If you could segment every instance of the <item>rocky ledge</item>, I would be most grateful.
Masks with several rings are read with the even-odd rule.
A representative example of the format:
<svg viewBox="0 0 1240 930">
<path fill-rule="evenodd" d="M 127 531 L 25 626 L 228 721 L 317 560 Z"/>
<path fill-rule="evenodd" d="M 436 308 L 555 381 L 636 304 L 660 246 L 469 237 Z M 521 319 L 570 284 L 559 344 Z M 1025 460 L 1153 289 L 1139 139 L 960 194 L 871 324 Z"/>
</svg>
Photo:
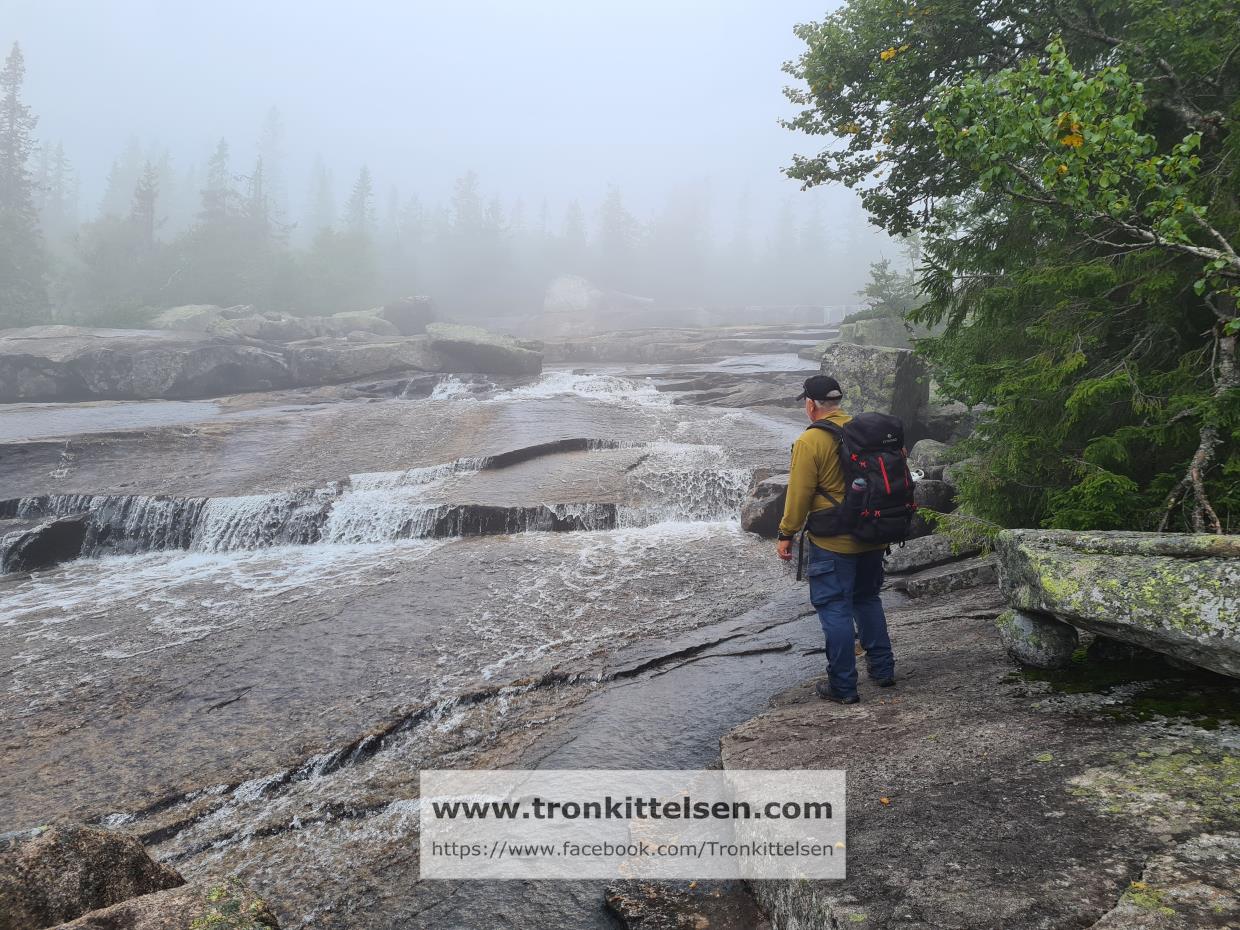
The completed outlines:
<svg viewBox="0 0 1240 930">
<path fill-rule="evenodd" d="M 1013 530 L 1000 535 L 997 546 L 1002 589 L 1015 612 L 1003 624 L 1010 644 L 1026 639 L 1047 643 L 1075 641 L 1075 627 L 1168 655 L 1182 661 L 1240 679 L 1240 536 L 1225 536 L 1120 532 L 1092 533 L 1082 532 Z M 1072 649 L 1059 648 L 1060 656 Z"/>
<path fill-rule="evenodd" d="M 298 337 L 286 342 L 260 339 L 237 330 L 247 319 L 228 320 L 230 329 L 213 332 L 165 329 L 137 330 L 97 329 L 59 325 L 0 330 L 0 402 L 71 402 L 106 399 L 123 400 L 155 398 L 182 399 L 321 385 L 405 372 L 447 372 L 531 375 L 541 371 L 542 357 L 538 347 L 472 327 L 430 323 L 425 334 L 406 336 L 393 331 L 396 327 L 375 316 L 375 328 L 388 327 L 383 332 L 352 330 L 346 335 L 326 335 L 304 338 L 307 330 L 282 328 L 285 321 L 269 320 L 251 331 L 277 335 L 277 331 Z"/>
<path fill-rule="evenodd" d="M 1240 861 L 1240 728 L 1240 689 L 1234 682 L 1202 672 L 1183 673 L 1155 657 L 1084 660 L 1083 651 L 1069 670 L 1019 673 L 1006 654 L 993 621 L 1005 605 L 1001 591 L 993 584 L 909 602 L 890 594 L 889 618 L 902 681 L 890 692 L 863 682 L 859 706 L 841 707 L 815 699 L 810 682 L 775 698 L 772 710 L 730 731 L 720 746 L 726 768 L 846 768 L 848 775 L 848 879 L 838 882 L 768 881 L 751 884 L 777 930 L 817 927 L 883 928 L 887 930 L 1030 930 L 1055 927 L 1166 930 L 1236 926 L 1240 916 L 1236 877 Z"/>
</svg>

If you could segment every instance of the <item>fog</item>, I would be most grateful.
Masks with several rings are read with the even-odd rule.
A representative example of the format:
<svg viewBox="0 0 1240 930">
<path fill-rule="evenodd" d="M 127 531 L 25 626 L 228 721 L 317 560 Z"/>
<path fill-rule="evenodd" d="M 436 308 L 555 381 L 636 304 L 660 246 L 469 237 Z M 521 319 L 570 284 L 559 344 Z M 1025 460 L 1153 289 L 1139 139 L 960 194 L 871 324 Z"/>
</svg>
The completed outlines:
<svg viewBox="0 0 1240 930">
<path fill-rule="evenodd" d="M 349 227 L 348 205 L 363 165 L 371 175 L 356 218 L 373 243 L 374 279 L 341 287 L 329 299 L 339 311 L 416 289 L 464 316 L 516 314 L 535 307 L 550 277 L 569 272 L 676 306 L 756 304 L 856 305 L 870 262 L 900 251 L 868 226 L 852 191 L 836 188 L 804 192 L 779 172 L 793 154 L 818 144 L 781 128 L 778 119 L 792 114 L 779 65 L 801 51 L 791 27 L 827 13 L 825 0 L 783 0 L 777 3 L 636 0 L 430 3 L 220 0 L 209 5 L 131 0 L 0 0 L 0 47 L 20 43 L 27 69 L 22 97 L 38 120 L 31 168 L 52 265 L 51 316 L 78 319 L 102 305 L 216 301 L 263 295 L 150 290 L 126 297 L 84 267 L 83 255 L 109 234 L 90 225 L 132 213 L 134 190 L 148 161 L 159 175 L 154 238 L 168 248 L 201 220 L 212 155 L 227 140 L 228 171 L 239 202 L 247 201 L 261 155 L 264 213 L 295 265 L 327 262 L 307 257 L 322 229 Z M 294 305 L 321 286 L 265 293 L 277 304 Z M 479 295 L 452 276 L 489 277 L 497 286 Z M 58 145 L 72 171 L 57 179 Z"/>
</svg>

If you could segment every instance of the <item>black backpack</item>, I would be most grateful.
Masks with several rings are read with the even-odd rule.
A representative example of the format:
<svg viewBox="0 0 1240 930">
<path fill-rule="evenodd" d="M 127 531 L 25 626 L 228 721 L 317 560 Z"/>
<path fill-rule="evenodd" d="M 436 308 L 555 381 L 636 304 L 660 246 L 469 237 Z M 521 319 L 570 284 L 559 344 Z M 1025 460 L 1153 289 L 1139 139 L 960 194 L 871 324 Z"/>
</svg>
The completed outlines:
<svg viewBox="0 0 1240 930">
<path fill-rule="evenodd" d="M 908 538 L 912 519 L 917 508 L 914 498 L 914 484 L 904 448 L 904 427 L 899 417 L 873 412 L 865 412 L 856 416 L 842 427 L 825 419 L 813 422 L 810 427 L 825 430 L 835 437 L 845 484 L 844 500 L 840 501 L 823 489 L 818 489 L 833 503 L 832 507 L 810 512 L 806 524 L 808 531 L 816 536 L 850 535 L 861 542 L 876 544 L 902 542 Z"/>
</svg>

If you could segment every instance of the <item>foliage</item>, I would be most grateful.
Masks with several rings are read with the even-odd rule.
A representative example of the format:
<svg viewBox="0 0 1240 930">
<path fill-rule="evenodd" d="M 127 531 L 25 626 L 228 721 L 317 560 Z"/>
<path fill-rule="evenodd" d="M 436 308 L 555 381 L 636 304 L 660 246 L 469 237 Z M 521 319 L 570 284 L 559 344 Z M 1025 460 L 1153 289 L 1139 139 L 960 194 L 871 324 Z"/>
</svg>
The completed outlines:
<svg viewBox="0 0 1240 930">
<path fill-rule="evenodd" d="M 24 58 L 19 47 L 15 42 L 0 73 L 0 327 L 19 325 L 38 320 L 46 311 L 48 300 L 45 277 L 46 263 L 33 197 L 34 193 L 29 161 L 34 148 L 33 132 L 37 121 L 20 97 L 25 74 Z"/>
<path fill-rule="evenodd" d="M 928 301 L 911 315 L 918 322 L 948 324 L 942 336 L 918 342 L 946 395 L 991 408 L 961 453 L 973 460 L 959 482 L 968 510 L 1003 525 L 1150 529 L 1161 525 L 1215 531 L 1240 524 L 1240 394 L 1235 361 L 1237 263 L 1240 88 L 1240 20 L 1223 0 L 1031 4 L 1003 1 L 980 8 L 954 0 L 925 4 L 854 0 L 824 23 L 798 27 L 810 50 L 788 70 L 808 84 L 789 93 L 806 106 L 792 127 L 841 139 L 845 145 L 797 161 L 790 173 L 810 184 L 831 181 L 868 185 L 863 196 L 874 218 L 892 232 L 921 229 L 926 250 L 921 279 Z"/>
</svg>

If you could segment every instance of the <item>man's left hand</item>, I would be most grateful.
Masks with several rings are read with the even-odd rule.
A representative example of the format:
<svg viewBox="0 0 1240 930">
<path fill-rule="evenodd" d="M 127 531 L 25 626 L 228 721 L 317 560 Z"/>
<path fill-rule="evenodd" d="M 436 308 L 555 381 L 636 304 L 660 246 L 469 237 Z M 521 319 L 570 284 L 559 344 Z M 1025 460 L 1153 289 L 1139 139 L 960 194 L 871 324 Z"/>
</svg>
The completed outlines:
<svg viewBox="0 0 1240 930">
<path fill-rule="evenodd" d="M 779 540 L 776 546 L 777 554 L 780 559 L 786 561 L 791 561 L 793 557 L 792 548 L 792 540 Z"/>
</svg>

